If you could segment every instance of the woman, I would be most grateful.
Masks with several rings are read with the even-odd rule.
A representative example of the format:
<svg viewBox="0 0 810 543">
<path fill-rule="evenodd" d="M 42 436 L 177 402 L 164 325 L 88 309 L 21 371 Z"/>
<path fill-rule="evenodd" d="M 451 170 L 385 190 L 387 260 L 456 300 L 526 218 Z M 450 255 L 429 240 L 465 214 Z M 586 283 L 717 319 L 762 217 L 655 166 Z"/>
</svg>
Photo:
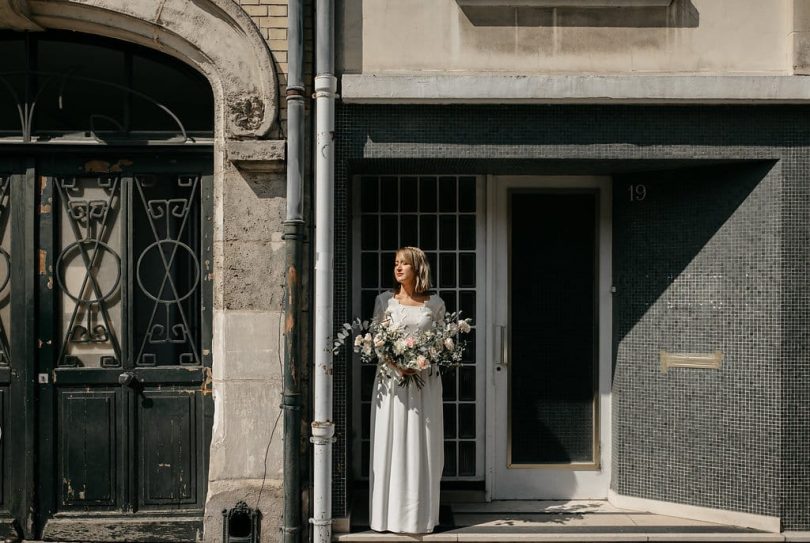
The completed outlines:
<svg viewBox="0 0 810 543">
<path fill-rule="evenodd" d="M 432 532 L 438 523 L 439 511 L 439 485 L 444 463 L 443 446 L 442 385 L 438 371 L 428 369 L 419 371 L 425 385 L 420 388 L 414 385 L 400 386 L 396 381 L 407 372 L 414 374 L 415 370 L 399 370 L 394 368 L 389 378 L 378 371 L 374 384 L 374 408 L 371 413 L 370 489 L 369 516 L 371 530 L 416 533 Z M 437 295 L 429 295 L 429 266 L 423 251 L 415 247 L 403 247 L 397 251 L 394 264 L 395 290 L 381 293 L 375 300 L 374 319 L 379 322 L 389 318 L 392 324 L 414 332 L 430 328 L 434 322 L 444 320 L 445 304 Z"/>
</svg>

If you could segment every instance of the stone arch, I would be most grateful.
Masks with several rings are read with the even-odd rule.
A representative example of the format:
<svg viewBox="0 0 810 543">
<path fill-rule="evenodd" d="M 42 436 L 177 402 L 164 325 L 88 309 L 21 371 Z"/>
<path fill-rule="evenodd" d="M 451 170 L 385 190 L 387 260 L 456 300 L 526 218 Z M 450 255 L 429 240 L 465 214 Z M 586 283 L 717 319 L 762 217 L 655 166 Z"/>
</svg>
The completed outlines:
<svg viewBox="0 0 810 543">
<path fill-rule="evenodd" d="M 233 0 L 160 0 L 153 2 L 122 0 L 0 0 L 0 26 L 17 30 L 65 29 L 117 38 L 150 47 L 182 60 L 206 75 L 214 90 L 217 137 L 225 139 L 253 139 L 267 137 L 278 115 L 278 87 L 273 62 L 267 44 L 250 18 Z"/>
</svg>

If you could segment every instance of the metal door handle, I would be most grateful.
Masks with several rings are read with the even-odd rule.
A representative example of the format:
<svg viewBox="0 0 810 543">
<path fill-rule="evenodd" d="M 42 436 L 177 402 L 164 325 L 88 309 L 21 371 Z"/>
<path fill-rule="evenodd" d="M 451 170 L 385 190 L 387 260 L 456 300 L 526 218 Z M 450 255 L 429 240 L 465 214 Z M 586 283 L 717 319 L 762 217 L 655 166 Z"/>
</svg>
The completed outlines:
<svg viewBox="0 0 810 543">
<path fill-rule="evenodd" d="M 508 352 L 507 337 L 506 333 L 507 327 L 500 325 L 496 325 L 496 336 L 499 342 L 498 349 L 499 360 L 498 361 L 498 365 L 504 366 L 508 366 Z"/>
<path fill-rule="evenodd" d="M 124 372 L 119 375 L 118 381 L 120 385 L 132 388 L 137 390 L 137 389 L 141 388 L 141 384 L 134 372 Z"/>
</svg>

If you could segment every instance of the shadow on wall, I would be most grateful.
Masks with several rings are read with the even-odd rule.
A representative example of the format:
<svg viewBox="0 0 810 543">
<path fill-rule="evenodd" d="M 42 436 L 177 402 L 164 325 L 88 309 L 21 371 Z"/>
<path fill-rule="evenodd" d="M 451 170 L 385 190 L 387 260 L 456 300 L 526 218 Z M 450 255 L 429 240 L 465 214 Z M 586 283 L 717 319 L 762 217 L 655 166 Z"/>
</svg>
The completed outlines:
<svg viewBox="0 0 810 543">
<path fill-rule="evenodd" d="M 562 8 L 488 6 L 461 6 L 460 9 L 474 26 L 550 27 L 620 27 L 643 28 L 697 28 L 699 24 L 699 12 L 690 0 L 673 0 L 669 7 L 579 8 L 574 7 Z"/>
<path fill-rule="evenodd" d="M 336 16 L 336 68 L 339 73 L 362 73 L 363 69 L 363 0 L 345 0 L 337 3 L 335 12 Z"/>
<path fill-rule="evenodd" d="M 750 162 L 741 164 L 714 166 L 629 174 L 614 177 L 614 274 L 614 279 L 618 292 L 627 294 L 617 297 L 614 305 L 615 347 L 619 344 L 737 210 L 773 168 L 774 162 Z M 629 187 L 645 186 L 646 199 L 641 205 L 627 198 Z M 727 253 L 724 257 L 733 261 L 740 256 Z M 747 250 L 741 240 L 740 252 Z"/>
</svg>

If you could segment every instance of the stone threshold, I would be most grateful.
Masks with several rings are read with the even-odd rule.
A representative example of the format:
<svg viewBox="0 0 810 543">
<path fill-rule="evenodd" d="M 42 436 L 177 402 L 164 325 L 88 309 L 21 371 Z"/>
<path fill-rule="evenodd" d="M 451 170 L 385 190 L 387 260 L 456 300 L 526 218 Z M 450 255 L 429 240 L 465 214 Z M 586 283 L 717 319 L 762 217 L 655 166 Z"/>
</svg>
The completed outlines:
<svg viewBox="0 0 810 543">
<path fill-rule="evenodd" d="M 810 532 L 795 532 L 775 533 L 728 525 L 618 508 L 604 500 L 573 500 L 569 501 L 499 501 L 488 503 L 456 503 L 442 507 L 439 526 L 433 534 L 401 534 L 372 532 L 368 529 L 365 511 L 356 510 L 352 533 L 333 533 L 333 542 L 414 542 L 418 541 L 447 542 L 517 542 L 521 541 L 582 543 L 591 542 L 764 542 L 810 543 Z"/>
<path fill-rule="evenodd" d="M 796 543 L 810 543 L 810 534 L 804 532 L 800 535 L 764 533 L 680 533 L 676 532 L 660 533 L 608 533 L 604 532 L 582 533 L 487 533 L 475 531 L 466 531 L 462 533 L 451 532 L 417 535 L 364 532 L 348 534 L 335 534 L 332 541 L 351 542 L 416 542 L 420 541 L 431 542 L 548 542 L 584 543 L 595 542 L 639 542 L 730 543 L 787 542 Z"/>
</svg>

